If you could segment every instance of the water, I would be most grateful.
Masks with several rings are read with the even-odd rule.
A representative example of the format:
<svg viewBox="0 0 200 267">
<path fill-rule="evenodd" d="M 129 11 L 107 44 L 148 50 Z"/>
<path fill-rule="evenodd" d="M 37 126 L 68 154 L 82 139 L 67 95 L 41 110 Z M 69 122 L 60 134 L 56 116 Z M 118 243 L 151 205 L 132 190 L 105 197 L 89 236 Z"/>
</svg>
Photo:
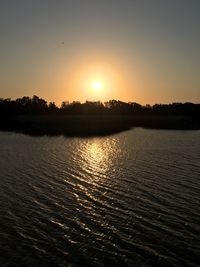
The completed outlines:
<svg viewBox="0 0 200 267">
<path fill-rule="evenodd" d="M 95 138 L 35 137 L 11 133 L 0 133 L 0 266 L 122 266 L 200 266 L 200 131 L 180 131 L 146 130 L 140 128 L 107 137 Z"/>
</svg>

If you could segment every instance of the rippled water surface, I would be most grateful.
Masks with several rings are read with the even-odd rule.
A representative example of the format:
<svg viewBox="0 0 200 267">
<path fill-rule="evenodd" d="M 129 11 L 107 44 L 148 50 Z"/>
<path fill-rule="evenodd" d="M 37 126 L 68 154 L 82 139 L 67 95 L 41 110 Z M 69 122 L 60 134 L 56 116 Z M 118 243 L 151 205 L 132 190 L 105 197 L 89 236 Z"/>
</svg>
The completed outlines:
<svg viewBox="0 0 200 267">
<path fill-rule="evenodd" d="M 136 129 L 107 137 L 93 138 L 35 137 L 11 133 L 0 133 L 0 266 L 175 266 L 200 266 L 200 131 L 172 131 Z"/>
</svg>

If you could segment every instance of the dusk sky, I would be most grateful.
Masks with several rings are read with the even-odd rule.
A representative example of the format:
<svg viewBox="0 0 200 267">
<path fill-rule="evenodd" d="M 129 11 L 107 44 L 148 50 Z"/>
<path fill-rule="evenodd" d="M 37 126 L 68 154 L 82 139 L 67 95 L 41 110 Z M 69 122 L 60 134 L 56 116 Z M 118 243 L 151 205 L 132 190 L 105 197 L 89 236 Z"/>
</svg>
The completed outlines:
<svg viewBox="0 0 200 267">
<path fill-rule="evenodd" d="M 49 101 L 55 101 L 58 105 L 63 100 L 73 101 L 98 100 L 105 101 L 111 99 L 119 99 L 123 101 L 131 101 L 146 104 L 180 102 L 200 102 L 200 0 L 194 0 L 0 0 L 0 97 L 8 98 L 37 95 Z M 95 81 L 101 83 L 101 90 L 93 90 L 92 85 Z"/>
</svg>

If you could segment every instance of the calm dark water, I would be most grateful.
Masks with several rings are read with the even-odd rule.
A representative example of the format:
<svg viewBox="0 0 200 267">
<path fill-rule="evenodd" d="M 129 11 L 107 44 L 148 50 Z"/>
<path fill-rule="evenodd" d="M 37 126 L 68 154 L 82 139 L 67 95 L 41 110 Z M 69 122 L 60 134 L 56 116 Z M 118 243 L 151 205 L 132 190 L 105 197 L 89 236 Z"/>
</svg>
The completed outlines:
<svg viewBox="0 0 200 267">
<path fill-rule="evenodd" d="M 0 133 L 0 266 L 122 266 L 200 266 L 200 131 L 171 131 L 135 129 L 130 131 L 107 137 L 97 138 L 34 137 L 11 133 Z"/>
</svg>

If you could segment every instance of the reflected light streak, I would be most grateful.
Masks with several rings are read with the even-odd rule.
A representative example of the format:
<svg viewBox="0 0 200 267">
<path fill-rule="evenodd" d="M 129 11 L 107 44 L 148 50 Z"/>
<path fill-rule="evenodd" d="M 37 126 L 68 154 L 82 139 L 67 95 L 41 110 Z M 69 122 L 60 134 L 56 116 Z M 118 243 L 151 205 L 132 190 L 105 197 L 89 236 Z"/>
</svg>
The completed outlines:
<svg viewBox="0 0 200 267">
<path fill-rule="evenodd" d="M 89 171 L 90 169 L 90 173 L 96 176 L 98 175 L 98 176 L 102 174 L 101 172 L 105 173 L 108 167 L 109 163 L 108 151 L 104 150 L 103 146 L 100 142 L 96 141 L 95 142 L 88 144 L 86 148 L 85 161 L 87 164 L 87 166 L 85 166 Z"/>
<path fill-rule="evenodd" d="M 81 165 L 80 167 L 86 172 L 89 174 L 89 178 L 94 181 L 97 180 L 104 178 L 103 179 L 107 177 L 107 173 L 111 170 L 113 164 L 118 153 L 119 147 L 118 147 L 116 139 L 114 138 L 108 142 L 107 138 L 107 140 L 99 138 L 93 139 L 83 144 L 79 150 L 81 153 L 81 159 L 82 157 Z"/>
<path fill-rule="evenodd" d="M 118 142 L 116 138 L 108 138 L 97 138 L 89 139 L 85 141 L 81 142 L 78 150 L 79 154 L 77 163 L 80 165 L 77 167 L 81 169 L 81 174 L 84 174 L 83 182 L 77 184 L 78 188 L 81 193 L 80 195 L 74 194 L 76 199 L 83 208 L 87 210 L 88 213 L 94 213 L 93 207 L 89 199 L 91 199 L 97 203 L 102 202 L 102 192 L 99 197 L 99 190 L 102 186 L 104 189 L 104 194 L 106 194 L 108 188 L 113 186 L 113 184 L 110 180 L 111 174 L 115 168 L 116 163 L 116 159 L 121 155 L 121 150 Z"/>
</svg>

